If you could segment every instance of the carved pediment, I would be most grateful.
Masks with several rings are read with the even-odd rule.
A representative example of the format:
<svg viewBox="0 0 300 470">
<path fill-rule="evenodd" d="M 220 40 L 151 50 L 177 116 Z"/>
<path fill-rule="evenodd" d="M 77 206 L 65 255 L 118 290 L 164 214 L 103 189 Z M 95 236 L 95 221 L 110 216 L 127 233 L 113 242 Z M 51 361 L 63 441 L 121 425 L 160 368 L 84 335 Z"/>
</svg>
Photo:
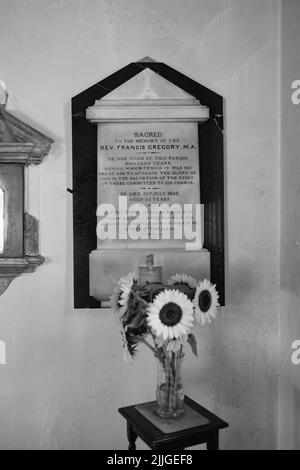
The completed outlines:
<svg viewBox="0 0 300 470">
<path fill-rule="evenodd" d="M 168 122 L 181 120 L 183 122 L 204 122 L 209 119 L 209 110 L 206 106 L 202 106 L 198 99 L 193 96 L 149 68 L 145 68 L 133 77 L 100 99 L 96 101 L 94 106 L 88 108 L 86 114 L 88 119 L 94 122 L 134 122 L 137 117 L 141 121 L 148 122 L 155 121 Z"/>
<path fill-rule="evenodd" d="M 2 107 L 0 109 L 0 163 L 19 163 L 27 165 L 32 164 L 40 164 L 46 155 L 49 153 L 53 140 L 22 121 Z"/>
<path fill-rule="evenodd" d="M 150 69 L 146 68 L 129 80 L 113 90 L 113 91 L 104 96 L 101 101 L 104 102 L 108 100 L 192 100 L 197 103 L 199 102 L 191 95 Z"/>
</svg>

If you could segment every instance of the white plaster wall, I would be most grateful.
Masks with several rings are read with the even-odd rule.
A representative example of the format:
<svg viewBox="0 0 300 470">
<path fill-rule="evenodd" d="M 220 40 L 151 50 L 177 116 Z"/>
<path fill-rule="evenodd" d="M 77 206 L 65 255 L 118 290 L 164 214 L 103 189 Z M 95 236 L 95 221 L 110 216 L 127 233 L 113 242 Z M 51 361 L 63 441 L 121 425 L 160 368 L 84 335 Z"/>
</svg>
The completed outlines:
<svg viewBox="0 0 300 470">
<path fill-rule="evenodd" d="M 282 108 L 282 123 L 281 128 L 282 136 L 281 183 L 281 301 L 280 326 L 281 354 L 280 385 L 280 397 L 279 446 L 283 449 L 300 449 L 300 366 L 293 365 L 291 359 L 292 352 L 291 345 L 296 340 L 300 340 L 300 252 L 299 248 L 300 240 L 300 160 L 299 155 L 300 139 L 299 135 L 300 105 L 294 105 L 291 100 L 291 84 L 296 80 L 300 80 L 300 67 L 299 58 L 300 36 L 299 26 L 300 18 L 300 3 L 296 0 L 282 1 L 282 82 L 281 86 Z"/>
<path fill-rule="evenodd" d="M 33 212 L 38 213 L 41 221 L 41 251 L 49 260 L 35 275 L 20 277 L 0 299 L 0 338 L 7 342 L 7 366 L 0 368 L 0 448 L 17 448 L 74 449 L 103 448 L 121 449 L 126 447 L 124 423 L 117 413 L 117 407 L 154 398 L 155 372 L 154 359 L 142 349 L 134 365 L 127 366 L 122 363 L 120 342 L 109 311 L 73 310 L 72 305 L 72 228 L 71 197 L 65 190 L 71 183 L 71 135 L 70 100 L 72 96 L 125 65 L 147 55 L 171 66 L 223 95 L 226 100 L 226 184 L 228 244 L 227 305 L 213 326 L 197 332 L 200 353 L 197 359 L 188 354 L 185 367 L 187 393 L 229 421 L 230 428 L 222 432 L 221 445 L 227 449 L 243 449 L 276 448 L 277 378 L 276 354 L 278 315 L 277 291 L 279 284 L 279 150 L 278 145 L 279 123 L 279 0 L 87 0 L 0 0 L 0 49 L 1 79 L 6 80 L 11 96 L 9 108 L 55 138 L 56 143 L 48 159 L 40 168 L 40 207 L 34 197 L 29 197 Z M 29 177 L 36 183 L 36 176 L 32 170 Z"/>
</svg>

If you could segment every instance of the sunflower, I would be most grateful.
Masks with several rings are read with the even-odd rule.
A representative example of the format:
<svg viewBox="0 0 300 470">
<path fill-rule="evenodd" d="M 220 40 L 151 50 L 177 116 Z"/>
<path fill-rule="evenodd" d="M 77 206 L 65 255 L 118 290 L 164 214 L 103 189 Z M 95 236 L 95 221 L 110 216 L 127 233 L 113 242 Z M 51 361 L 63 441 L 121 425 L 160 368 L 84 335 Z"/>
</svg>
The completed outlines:
<svg viewBox="0 0 300 470">
<path fill-rule="evenodd" d="M 117 287 L 114 293 L 111 298 L 111 302 L 112 306 L 111 306 L 114 316 L 115 322 L 119 331 L 121 338 L 122 345 L 123 349 L 123 356 L 125 361 L 127 362 L 133 355 L 130 350 L 130 346 L 128 342 L 127 337 L 122 318 L 125 312 L 124 311 L 124 307 L 120 307 L 119 303 L 118 302 L 120 294 L 118 289 Z"/>
<path fill-rule="evenodd" d="M 119 281 L 117 285 L 111 298 L 111 307 L 114 314 L 115 320 L 121 336 L 123 349 L 124 353 L 124 358 L 126 361 L 134 356 L 135 345 L 132 344 L 132 338 L 127 334 L 124 322 L 124 318 L 127 311 L 130 298 L 132 291 L 137 283 L 137 277 L 135 273 L 129 273 L 128 276 L 122 277 Z"/>
<path fill-rule="evenodd" d="M 147 310 L 147 322 L 156 337 L 162 337 L 165 341 L 179 338 L 188 334 L 189 330 L 193 325 L 193 305 L 186 295 L 176 290 L 165 290 L 156 296 L 152 304 L 150 304 Z"/>
<path fill-rule="evenodd" d="M 136 274 L 134 273 L 130 273 L 126 276 L 122 277 L 119 281 L 120 293 L 119 304 L 123 307 L 127 309 L 130 296 L 132 289 L 137 285 L 137 281 L 138 279 Z"/>
<path fill-rule="evenodd" d="M 120 317 L 125 313 L 125 311 L 124 307 L 121 306 L 119 302 L 121 295 L 121 293 L 119 283 L 115 288 L 113 293 L 110 299 L 111 307 L 111 309 L 115 316 Z"/>
<path fill-rule="evenodd" d="M 137 282 L 137 275 L 134 273 L 129 273 L 128 275 L 123 277 L 119 280 L 115 289 L 111 297 L 111 307 L 114 313 L 121 317 L 124 315 L 127 309 L 130 296 L 132 289 L 136 286 Z"/>
<path fill-rule="evenodd" d="M 192 277 L 184 273 L 179 273 L 181 274 L 176 274 L 170 277 L 167 281 L 167 283 L 169 286 L 181 284 L 188 286 L 191 289 L 196 289 L 198 285 L 198 282 Z"/>
<path fill-rule="evenodd" d="M 216 289 L 216 286 L 209 281 L 205 279 L 204 281 L 200 282 L 196 290 L 195 296 L 193 302 L 196 320 L 204 325 L 207 323 L 211 323 L 211 319 L 216 317 L 217 311 L 217 307 L 219 307 L 219 295 Z"/>
</svg>

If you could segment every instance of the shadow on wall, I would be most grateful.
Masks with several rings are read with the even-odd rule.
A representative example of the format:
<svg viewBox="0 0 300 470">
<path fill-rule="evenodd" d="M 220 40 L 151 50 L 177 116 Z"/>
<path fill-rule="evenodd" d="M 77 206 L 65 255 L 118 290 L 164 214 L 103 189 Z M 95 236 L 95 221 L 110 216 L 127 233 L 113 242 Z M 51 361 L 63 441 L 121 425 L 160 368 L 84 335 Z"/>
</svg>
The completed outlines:
<svg viewBox="0 0 300 470">
<path fill-rule="evenodd" d="M 259 289 L 260 282 L 258 274 L 256 273 L 257 269 L 254 265 L 253 259 L 248 261 L 244 257 L 237 261 L 231 264 L 229 276 L 227 276 L 228 281 L 227 282 L 227 297 L 230 301 L 231 304 L 235 304 L 242 305 L 246 303 L 249 298 L 252 294 L 256 294 Z"/>
<path fill-rule="evenodd" d="M 296 449 L 300 449 L 300 418 L 299 420 L 300 414 L 300 387 L 295 387 L 294 385 L 293 390 L 293 392 L 295 404 L 295 433 L 294 431 L 295 439 L 294 448 Z"/>
</svg>

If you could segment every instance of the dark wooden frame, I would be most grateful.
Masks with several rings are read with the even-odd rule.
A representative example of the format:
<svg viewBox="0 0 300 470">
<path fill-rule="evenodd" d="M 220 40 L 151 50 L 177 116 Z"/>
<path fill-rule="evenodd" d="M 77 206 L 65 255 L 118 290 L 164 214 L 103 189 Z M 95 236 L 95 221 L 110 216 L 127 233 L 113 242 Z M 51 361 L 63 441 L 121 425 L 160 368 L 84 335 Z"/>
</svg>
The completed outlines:
<svg viewBox="0 0 300 470">
<path fill-rule="evenodd" d="M 73 222 L 74 244 L 74 308 L 98 308 L 101 304 L 89 295 L 89 253 L 97 248 L 96 230 L 97 188 L 97 127 L 89 122 L 86 118 L 86 109 L 104 96 L 136 75 L 143 69 L 149 68 L 196 98 L 210 109 L 210 118 L 205 124 L 199 124 L 199 141 L 201 202 L 205 205 L 204 218 L 204 231 L 205 247 L 211 252 L 211 281 L 216 284 L 220 297 L 220 304 L 225 306 L 225 270 L 224 247 L 224 173 L 223 98 L 219 95 L 165 64 L 157 62 L 138 62 L 130 64 L 72 98 L 73 160 L 73 190 Z"/>
<path fill-rule="evenodd" d="M 126 419 L 127 425 L 128 450 L 136 451 L 136 440 L 139 436 L 152 450 L 182 450 L 188 447 L 205 443 L 207 444 L 207 450 L 219 450 L 219 431 L 228 427 L 228 423 L 198 404 L 190 398 L 185 395 L 185 403 L 192 408 L 198 413 L 208 419 L 208 424 L 180 431 L 174 433 L 166 434 L 161 431 L 141 414 L 136 408 L 136 405 L 120 408 L 119 413 Z"/>
</svg>

